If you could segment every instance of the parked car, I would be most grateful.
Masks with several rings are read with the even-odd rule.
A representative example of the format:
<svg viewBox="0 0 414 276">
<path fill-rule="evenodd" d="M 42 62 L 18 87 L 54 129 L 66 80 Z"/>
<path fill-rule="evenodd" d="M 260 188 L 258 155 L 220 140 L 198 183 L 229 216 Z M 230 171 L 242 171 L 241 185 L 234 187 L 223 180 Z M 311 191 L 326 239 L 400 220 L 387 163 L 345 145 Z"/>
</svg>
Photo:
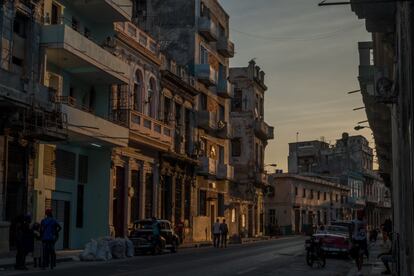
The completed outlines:
<svg viewBox="0 0 414 276">
<path fill-rule="evenodd" d="M 177 252 L 179 245 L 179 237 L 174 232 L 172 228 L 171 223 L 167 220 L 157 220 L 160 226 L 161 231 L 160 235 L 161 237 L 156 248 L 154 248 L 154 244 L 152 241 L 152 227 L 153 221 L 149 219 L 135 221 L 129 239 L 133 242 L 136 254 L 142 253 L 144 254 L 149 252 L 158 253 L 162 253 L 165 249 L 169 249 L 173 253 Z"/>
<path fill-rule="evenodd" d="M 325 226 L 325 231 L 322 233 L 313 234 L 315 235 L 313 236 L 322 240 L 322 249 L 327 253 L 343 254 L 345 255 L 349 254 L 351 247 L 350 237 L 348 228 L 345 226 L 331 225 Z"/>
</svg>

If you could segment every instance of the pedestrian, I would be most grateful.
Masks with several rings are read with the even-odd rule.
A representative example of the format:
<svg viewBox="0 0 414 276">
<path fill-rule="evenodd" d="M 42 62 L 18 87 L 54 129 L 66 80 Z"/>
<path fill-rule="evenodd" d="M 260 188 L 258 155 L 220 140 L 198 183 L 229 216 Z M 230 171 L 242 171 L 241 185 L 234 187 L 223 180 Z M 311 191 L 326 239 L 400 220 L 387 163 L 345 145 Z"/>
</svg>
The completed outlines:
<svg viewBox="0 0 414 276">
<path fill-rule="evenodd" d="M 326 230 L 324 225 L 322 223 L 316 233 L 317 234 L 326 234 L 328 233 L 327 230 Z"/>
<path fill-rule="evenodd" d="M 390 275 L 391 273 L 391 269 L 390 264 L 395 262 L 394 261 L 392 250 L 392 233 L 390 233 L 389 236 L 390 241 L 387 245 L 389 246 L 384 246 L 383 248 L 383 252 L 376 257 L 380 259 L 381 259 L 385 267 L 385 271 L 384 271 L 380 274 L 385 275 Z"/>
<path fill-rule="evenodd" d="M 161 247 L 160 242 L 161 228 L 160 224 L 156 218 L 157 217 L 152 217 L 152 244 L 153 248 L 152 253 L 154 256 L 159 251 L 161 250 L 160 245 Z"/>
<path fill-rule="evenodd" d="M 213 226 L 212 233 L 213 231 L 213 239 L 214 247 L 218 248 L 220 245 L 220 224 L 219 219 L 217 219 Z"/>
<path fill-rule="evenodd" d="M 181 220 L 177 225 L 176 228 L 176 232 L 179 238 L 180 242 L 181 245 L 183 243 L 184 235 L 184 224 Z"/>
<path fill-rule="evenodd" d="M 42 239 L 40 231 L 40 227 L 41 228 L 39 223 L 34 223 L 32 228 L 34 239 L 33 253 L 34 267 L 42 267 L 42 262 L 43 248 Z"/>
<path fill-rule="evenodd" d="M 16 221 L 16 228 L 15 232 L 16 238 L 16 257 L 15 270 L 27 270 L 26 263 L 26 256 L 32 251 L 33 245 L 33 236 L 30 227 L 31 218 L 29 214 L 25 216 L 19 216 Z"/>
<path fill-rule="evenodd" d="M 227 245 L 227 240 L 228 232 L 228 227 L 224 218 L 223 221 L 220 225 L 221 241 L 221 245 L 222 249 L 224 246 L 226 249 Z"/>
<path fill-rule="evenodd" d="M 352 243 L 351 254 L 355 261 L 357 267 L 358 273 L 357 275 L 362 275 L 363 258 L 364 252 L 368 257 L 367 236 L 367 226 L 364 220 L 365 215 L 363 210 L 359 210 L 357 213 L 357 219 L 352 221 L 352 235 L 351 233 Z"/>
<path fill-rule="evenodd" d="M 55 244 L 59 237 L 59 233 L 62 229 L 58 222 L 53 218 L 52 209 L 46 209 L 45 213 L 46 217 L 41 222 L 41 233 L 43 248 L 43 268 L 49 267 L 49 265 L 52 270 L 56 265 L 56 259 Z"/>
</svg>

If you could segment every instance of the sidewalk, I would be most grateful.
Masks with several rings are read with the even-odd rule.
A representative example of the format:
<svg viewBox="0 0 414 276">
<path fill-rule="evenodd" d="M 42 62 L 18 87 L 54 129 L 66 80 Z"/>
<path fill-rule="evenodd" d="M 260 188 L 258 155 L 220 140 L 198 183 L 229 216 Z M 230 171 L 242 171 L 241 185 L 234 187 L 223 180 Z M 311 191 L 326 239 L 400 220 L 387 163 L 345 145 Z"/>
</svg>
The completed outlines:
<svg viewBox="0 0 414 276">
<path fill-rule="evenodd" d="M 378 255 L 384 251 L 383 247 L 383 243 L 382 239 L 378 239 L 375 243 L 371 243 L 369 246 L 369 252 L 370 258 L 367 260 L 365 257 L 362 273 L 365 276 L 374 276 L 383 275 L 381 274 L 385 269 L 385 267 L 380 259 L 377 258 Z M 357 270 L 355 266 L 356 265 L 354 265 L 347 275 L 352 276 L 357 275 Z"/>
<path fill-rule="evenodd" d="M 81 250 L 65 250 L 61 251 L 56 251 L 57 256 L 57 260 L 56 258 L 57 263 L 67 262 L 74 261 L 78 261 L 79 259 L 79 254 L 83 251 Z M 15 253 L 10 253 L 8 257 L 4 258 L 0 258 L 0 271 L 8 269 L 13 268 L 15 263 L 15 257 L 10 257 L 15 255 Z M 26 265 L 28 266 L 32 266 L 33 264 L 33 259 L 31 255 L 31 254 L 28 255 L 26 259 Z"/>
</svg>

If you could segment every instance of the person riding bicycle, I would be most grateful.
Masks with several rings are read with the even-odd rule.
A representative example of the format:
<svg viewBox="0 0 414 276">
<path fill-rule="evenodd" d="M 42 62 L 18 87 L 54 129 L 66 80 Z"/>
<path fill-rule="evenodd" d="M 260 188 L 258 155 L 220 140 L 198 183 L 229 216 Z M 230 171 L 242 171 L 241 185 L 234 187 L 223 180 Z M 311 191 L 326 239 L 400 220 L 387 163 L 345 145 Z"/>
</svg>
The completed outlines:
<svg viewBox="0 0 414 276">
<path fill-rule="evenodd" d="M 351 255 L 355 260 L 358 272 L 357 276 L 358 275 L 362 275 L 361 271 L 363 264 L 363 254 L 367 254 L 368 257 L 367 236 L 367 227 L 366 223 L 364 219 L 365 214 L 363 210 L 359 210 L 357 213 L 357 219 L 352 221 L 352 229 L 351 233 L 352 237 L 352 244 Z"/>
</svg>

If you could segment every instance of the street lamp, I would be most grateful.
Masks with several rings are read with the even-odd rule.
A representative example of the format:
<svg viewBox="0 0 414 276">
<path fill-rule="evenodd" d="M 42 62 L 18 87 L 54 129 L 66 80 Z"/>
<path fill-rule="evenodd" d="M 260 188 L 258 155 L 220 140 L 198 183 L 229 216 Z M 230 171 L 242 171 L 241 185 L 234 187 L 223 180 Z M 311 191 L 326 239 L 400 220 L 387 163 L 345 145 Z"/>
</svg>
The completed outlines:
<svg viewBox="0 0 414 276">
<path fill-rule="evenodd" d="M 353 128 L 357 131 L 367 128 L 371 128 L 368 126 L 367 126 L 358 125 Z"/>
</svg>

